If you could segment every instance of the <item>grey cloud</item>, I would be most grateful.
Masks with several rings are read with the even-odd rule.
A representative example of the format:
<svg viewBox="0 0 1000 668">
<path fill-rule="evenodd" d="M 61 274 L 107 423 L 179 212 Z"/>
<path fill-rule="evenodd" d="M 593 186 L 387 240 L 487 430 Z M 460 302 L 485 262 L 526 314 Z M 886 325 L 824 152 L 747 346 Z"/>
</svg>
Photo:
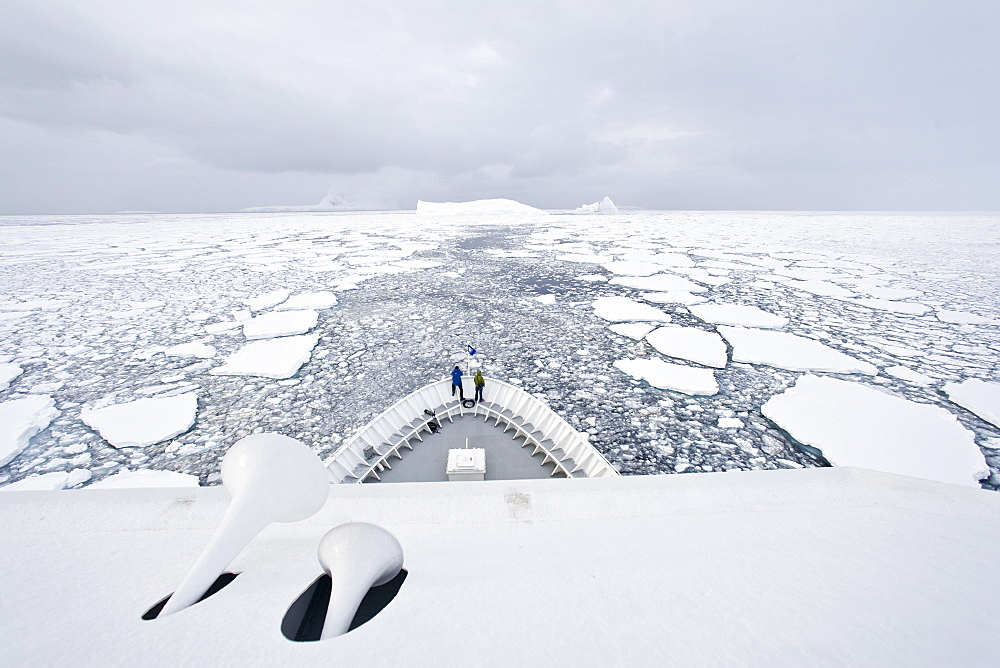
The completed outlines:
<svg viewBox="0 0 1000 668">
<path fill-rule="evenodd" d="M 877 196 L 860 187 L 852 172 L 909 173 L 914 182 L 964 179 L 963 200 L 950 207 L 1000 205 L 996 193 L 968 188 L 968 166 L 1000 173 L 994 148 L 1000 137 L 994 120 L 1000 92 L 994 81 L 1000 52 L 993 37 L 1000 25 L 1000 7 L 990 1 L 861 3 L 730 2 L 510 3 L 487 10 L 466 2 L 125 3 L 111 1 L 40 6 L 13 2 L 0 29 L 0 116 L 64 139 L 66 158 L 52 163 L 65 172 L 86 170 L 86 145 L 95 157 L 108 151 L 142 153 L 149 159 L 129 173 L 153 192 L 161 166 L 151 146 L 165 147 L 167 153 L 189 158 L 207 178 L 234 192 L 251 174 L 255 183 L 286 182 L 289 174 L 321 175 L 399 192 L 405 200 L 420 186 L 455 199 L 503 190 L 508 197 L 534 197 L 537 205 L 574 206 L 619 191 L 648 206 L 808 206 L 809 196 L 849 209 Z M 117 135 L 102 152 L 88 138 L 94 133 Z M 883 206 L 908 206 L 896 187 Z M 249 205 L 270 203 L 266 191 L 247 195 Z M 202 207 L 231 206 L 205 195 Z M 833 181 L 821 191 L 814 174 Z"/>
</svg>

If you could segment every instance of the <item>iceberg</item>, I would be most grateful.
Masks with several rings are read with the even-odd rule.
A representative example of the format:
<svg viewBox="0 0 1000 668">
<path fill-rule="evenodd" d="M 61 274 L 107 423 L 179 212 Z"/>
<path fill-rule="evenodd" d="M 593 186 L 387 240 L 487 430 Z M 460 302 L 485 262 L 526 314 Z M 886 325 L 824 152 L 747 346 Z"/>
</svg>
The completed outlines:
<svg viewBox="0 0 1000 668">
<path fill-rule="evenodd" d="M 617 207 L 609 197 L 605 196 L 601 201 L 590 204 L 584 204 L 575 210 L 576 213 L 591 214 L 616 214 L 620 212 Z"/>
<path fill-rule="evenodd" d="M 451 202 L 436 203 L 418 200 L 416 211 L 418 215 L 478 215 L 501 214 L 535 214 L 548 215 L 548 212 L 510 199 L 486 199 L 459 203 Z"/>
</svg>

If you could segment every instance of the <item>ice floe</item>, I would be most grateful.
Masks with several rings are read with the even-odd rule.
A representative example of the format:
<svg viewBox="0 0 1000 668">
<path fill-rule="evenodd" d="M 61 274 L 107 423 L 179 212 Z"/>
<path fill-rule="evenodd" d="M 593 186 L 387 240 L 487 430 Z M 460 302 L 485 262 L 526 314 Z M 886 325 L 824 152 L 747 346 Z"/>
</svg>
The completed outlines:
<svg viewBox="0 0 1000 668">
<path fill-rule="evenodd" d="M 896 366 L 888 367 L 884 369 L 885 373 L 894 377 L 921 385 L 930 385 L 935 381 L 927 375 L 915 371 L 905 366 L 898 365 Z"/>
<path fill-rule="evenodd" d="M 286 300 L 290 294 L 291 290 L 275 290 L 244 300 L 244 303 L 248 306 L 251 311 L 260 311 L 280 304 Z"/>
<path fill-rule="evenodd" d="M 920 303 L 898 301 L 876 298 L 859 298 L 845 301 L 862 305 L 874 309 L 910 315 L 921 315 L 929 311 L 930 307 Z"/>
<path fill-rule="evenodd" d="M 167 440 L 185 432 L 195 423 L 197 410 L 197 396 L 194 392 L 174 396 L 147 398 L 125 403 L 81 411 L 80 420 L 100 433 L 101 437 L 116 448 L 143 447 Z"/>
<path fill-rule="evenodd" d="M 651 306 L 623 297 L 601 297 L 594 300 L 593 305 L 596 316 L 614 322 L 640 321 L 669 322 L 672 317 L 662 311 Z"/>
<path fill-rule="evenodd" d="M 996 426 L 1000 426 L 1000 383 L 986 382 L 979 379 L 968 379 L 960 383 L 948 383 L 942 389 L 951 401 L 975 414 Z"/>
<path fill-rule="evenodd" d="M 199 487 L 199 480 L 197 476 L 173 471 L 164 470 L 142 469 L 134 470 L 124 469 L 99 481 L 87 486 L 87 489 L 155 488 Z"/>
<path fill-rule="evenodd" d="M 773 397 L 761 407 L 763 414 L 786 430 L 799 442 L 820 449 L 827 460 L 836 465 L 856 466 L 905 475 L 976 487 L 979 480 L 989 475 L 987 464 L 975 441 L 973 433 L 959 424 L 956 418 L 943 408 L 912 402 L 860 384 L 836 379 L 807 375 L 798 379 L 793 387 Z"/>
<path fill-rule="evenodd" d="M 664 304 L 673 303 L 688 305 L 702 303 L 706 301 L 705 297 L 693 294 L 687 291 L 674 290 L 667 292 L 645 292 L 640 294 L 641 298 L 652 303 L 660 303 Z"/>
<path fill-rule="evenodd" d="M 689 395 L 708 396 L 715 395 L 719 390 L 714 374 L 711 369 L 701 368 L 669 363 L 657 358 L 647 359 L 622 359 L 614 362 L 614 366 L 624 373 L 637 379 L 644 380 L 654 387 L 661 389 L 674 391 Z"/>
<path fill-rule="evenodd" d="M 69 473 L 62 471 L 54 471 L 37 475 L 32 475 L 10 484 L 0 487 L 0 491 L 46 491 L 61 490 L 65 488 L 69 478 Z"/>
<path fill-rule="evenodd" d="M 536 301 L 542 304 L 551 305 L 556 303 L 556 296 L 553 294 L 546 294 L 532 298 Z"/>
<path fill-rule="evenodd" d="M 318 334 L 310 334 L 255 341 L 244 346 L 227 358 L 224 364 L 209 371 L 210 375 L 245 375 L 279 379 L 291 378 L 301 366 L 309 360 L 312 350 L 318 342 Z"/>
<path fill-rule="evenodd" d="M 731 304 L 697 304 L 690 307 L 691 314 L 709 323 L 763 328 L 770 329 L 783 327 L 789 322 L 788 318 L 770 313 L 753 305 Z"/>
<path fill-rule="evenodd" d="M 30 440 L 34 435 L 48 427 L 51 422 L 58 414 L 53 397 L 45 395 L 33 395 L 28 397 L 0 402 L 0 466 L 6 465 L 24 450 Z"/>
<path fill-rule="evenodd" d="M 662 266 L 653 263 L 634 261 L 616 261 L 602 265 L 604 269 L 613 274 L 629 276 L 649 276 L 662 271 Z"/>
<path fill-rule="evenodd" d="M 681 291 L 686 292 L 702 292 L 708 289 L 704 286 L 673 274 L 657 274 L 650 276 L 617 276 L 608 282 L 640 290 L 659 292 Z"/>
<path fill-rule="evenodd" d="M 638 341 L 643 339 L 648 333 L 655 329 L 655 326 L 647 323 L 620 323 L 608 326 L 610 330 L 616 333 Z"/>
<path fill-rule="evenodd" d="M 279 311 L 259 315 L 245 322 L 243 326 L 244 337 L 249 340 L 253 340 L 304 334 L 316 326 L 318 319 L 318 312 L 309 308 L 305 310 Z"/>
<path fill-rule="evenodd" d="M 683 359 L 707 366 L 718 368 L 724 368 L 728 361 L 726 344 L 718 334 L 690 327 L 670 326 L 663 326 L 646 335 L 646 340 L 658 351 L 666 356 Z"/>
<path fill-rule="evenodd" d="M 1000 321 L 971 313 L 965 312 L 946 310 L 936 311 L 936 317 L 943 322 L 955 324 L 974 324 L 978 325 L 985 324 L 1000 324 Z"/>
<path fill-rule="evenodd" d="M 308 309 L 323 309 L 330 308 L 338 304 L 338 300 L 336 294 L 330 291 L 321 291 L 317 292 L 308 292 L 295 295 L 274 307 L 276 311 Z"/>
<path fill-rule="evenodd" d="M 163 353 L 168 356 L 187 357 L 193 357 L 207 359 L 214 357 L 217 351 L 213 346 L 204 343 L 197 342 L 180 344 L 167 348 Z"/>
<path fill-rule="evenodd" d="M 0 391 L 7 389 L 10 385 L 11 382 L 23 373 L 23 369 L 16 364 L 7 362 L 5 363 L 0 363 Z"/>
<path fill-rule="evenodd" d="M 767 330 L 728 326 L 718 326 L 719 333 L 733 346 L 732 361 L 760 364 L 791 370 L 804 371 L 823 371 L 835 373 L 856 373 L 868 375 L 877 375 L 878 369 L 873 365 L 840 352 L 817 341 L 789 333 Z"/>
</svg>

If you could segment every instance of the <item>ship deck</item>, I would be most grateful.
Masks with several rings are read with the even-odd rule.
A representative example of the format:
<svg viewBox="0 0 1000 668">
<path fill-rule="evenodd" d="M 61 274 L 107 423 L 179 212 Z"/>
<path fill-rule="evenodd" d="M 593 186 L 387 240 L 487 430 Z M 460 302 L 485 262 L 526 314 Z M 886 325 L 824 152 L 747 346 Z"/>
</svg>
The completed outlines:
<svg viewBox="0 0 1000 668">
<path fill-rule="evenodd" d="M 402 460 L 393 458 L 388 462 L 392 468 L 377 473 L 382 483 L 447 481 L 446 466 L 449 450 L 459 448 L 481 448 L 485 450 L 486 458 L 485 480 L 508 480 L 546 478 L 551 477 L 555 467 L 553 463 L 542 464 L 544 457 L 542 453 L 532 456 L 533 446 L 522 447 L 525 441 L 523 436 L 515 438 L 513 429 L 505 433 L 503 423 L 498 426 L 480 416 L 467 415 L 462 417 L 456 416 L 453 422 L 446 419 L 442 420 L 441 429 L 435 434 L 421 433 L 422 440 L 410 440 L 413 450 L 401 449 Z M 365 482 L 379 482 L 374 478 L 370 478 Z"/>
</svg>

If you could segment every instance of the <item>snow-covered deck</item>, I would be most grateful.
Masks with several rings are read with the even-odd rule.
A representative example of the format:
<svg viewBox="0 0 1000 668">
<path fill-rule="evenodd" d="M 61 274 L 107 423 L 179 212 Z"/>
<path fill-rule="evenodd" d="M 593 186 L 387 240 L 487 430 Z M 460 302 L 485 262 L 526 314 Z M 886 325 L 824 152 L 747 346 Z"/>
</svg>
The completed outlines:
<svg viewBox="0 0 1000 668">
<path fill-rule="evenodd" d="M 800 665 L 804 664 L 945 665 L 991 663 L 1000 627 L 994 579 L 1000 532 L 1000 494 L 853 468 L 565 480 L 488 481 L 472 484 L 331 485 L 325 507 L 308 521 L 267 527 L 229 566 L 239 577 L 211 598 L 168 617 L 143 622 L 140 615 L 173 590 L 211 535 L 229 501 L 225 488 L 11 492 L 0 496 L 0 524 L 5 538 L 0 583 L 6 613 L 0 636 L 0 661 L 3 665 L 56 664 L 392 665 L 695 664 Z M 337 639 L 296 643 L 281 635 L 282 620 L 292 603 L 323 572 L 316 558 L 318 540 L 332 527 L 348 521 L 368 521 L 389 530 L 402 545 L 407 576 L 395 598 L 373 620 Z"/>
</svg>

